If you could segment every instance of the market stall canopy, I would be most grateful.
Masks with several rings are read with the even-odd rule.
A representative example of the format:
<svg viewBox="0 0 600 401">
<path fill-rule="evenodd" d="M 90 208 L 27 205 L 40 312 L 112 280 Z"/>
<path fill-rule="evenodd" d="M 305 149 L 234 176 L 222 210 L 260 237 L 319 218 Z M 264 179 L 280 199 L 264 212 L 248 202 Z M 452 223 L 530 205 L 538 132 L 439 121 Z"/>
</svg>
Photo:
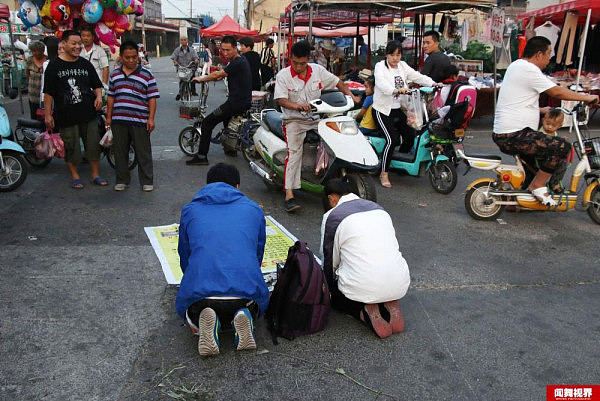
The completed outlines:
<svg viewBox="0 0 600 401">
<path fill-rule="evenodd" d="M 385 12 L 380 12 L 376 15 L 372 15 L 370 19 L 366 13 L 361 14 L 355 11 L 322 8 L 314 11 L 313 16 L 313 27 L 318 27 L 328 29 L 346 26 L 356 26 L 357 22 L 361 26 L 369 26 L 373 27 L 382 25 L 392 23 L 394 18 L 394 13 L 392 9 Z M 294 17 L 294 21 L 295 25 L 308 25 L 310 17 L 308 8 L 301 10 L 296 10 Z M 281 19 L 282 22 L 287 21 L 287 16 L 291 10 L 292 4 L 289 4 L 284 15 Z"/>
<path fill-rule="evenodd" d="M 396 10 L 396 15 L 401 12 L 419 12 L 430 13 L 444 11 L 458 10 L 472 8 L 478 8 L 487 9 L 496 6 L 496 1 L 490 0 L 465 0 L 449 1 L 433 0 L 429 1 L 415 0 L 394 1 L 390 0 L 375 1 L 369 0 L 292 0 L 292 6 L 297 10 L 303 8 L 308 8 L 311 3 L 316 9 L 327 8 L 333 8 L 365 12 L 371 12 L 374 17 L 379 12 Z"/>
<path fill-rule="evenodd" d="M 204 29 L 199 29 L 199 34 L 203 36 L 211 37 L 228 35 L 241 36 L 254 36 L 258 35 L 258 31 L 254 30 L 249 30 L 243 27 L 234 21 L 229 15 L 225 15 L 220 21 Z"/>
<path fill-rule="evenodd" d="M 314 37 L 353 37 L 357 35 L 357 29 L 354 27 L 344 27 L 333 29 L 325 29 L 314 27 L 312 31 Z M 307 26 L 296 26 L 294 29 L 294 34 L 297 36 L 307 36 L 309 29 Z M 360 27 L 358 34 L 361 35 L 366 35 L 368 32 L 368 27 Z M 266 34 L 270 34 L 277 33 L 278 29 L 277 27 L 272 27 L 267 30 Z M 290 30 L 286 28 L 281 30 L 281 34 L 288 34 Z"/>
<path fill-rule="evenodd" d="M 584 20 L 588 9 L 592 9 L 591 21 L 596 22 L 600 21 L 600 0 L 575 0 L 571 1 L 552 5 L 520 14 L 519 15 L 519 19 L 529 19 L 532 17 L 546 18 L 554 22 L 559 23 L 563 21 L 565 11 L 574 11 L 580 13 L 580 18 Z"/>
<path fill-rule="evenodd" d="M 5 19 L 9 19 L 10 17 L 10 10 L 8 5 L 0 3 L 0 18 Z"/>
</svg>

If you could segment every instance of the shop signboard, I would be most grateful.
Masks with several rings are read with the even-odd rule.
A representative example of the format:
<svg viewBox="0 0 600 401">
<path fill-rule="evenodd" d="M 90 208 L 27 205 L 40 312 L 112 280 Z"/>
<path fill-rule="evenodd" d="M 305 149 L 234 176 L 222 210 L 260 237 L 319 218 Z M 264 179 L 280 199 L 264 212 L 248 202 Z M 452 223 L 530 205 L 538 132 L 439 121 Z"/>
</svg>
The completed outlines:
<svg viewBox="0 0 600 401">
<path fill-rule="evenodd" d="M 492 13 L 491 32 L 490 37 L 492 44 L 496 47 L 503 47 L 503 36 L 505 25 L 505 13 L 503 9 L 499 8 L 493 8 Z"/>
</svg>

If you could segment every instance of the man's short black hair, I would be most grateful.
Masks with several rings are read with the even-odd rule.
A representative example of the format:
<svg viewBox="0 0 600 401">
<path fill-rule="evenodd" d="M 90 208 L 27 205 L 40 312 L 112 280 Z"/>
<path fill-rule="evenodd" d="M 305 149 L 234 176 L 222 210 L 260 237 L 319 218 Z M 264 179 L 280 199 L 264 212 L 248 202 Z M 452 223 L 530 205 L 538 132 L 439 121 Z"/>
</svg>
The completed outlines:
<svg viewBox="0 0 600 401">
<path fill-rule="evenodd" d="M 240 37 L 239 43 L 253 50 L 254 44 L 253 40 L 249 37 L 242 37 L 241 39 Z"/>
<path fill-rule="evenodd" d="M 229 164 L 223 163 L 218 163 L 209 169 L 206 180 L 208 184 L 218 182 L 223 182 L 235 187 L 240 184 L 240 174 L 238 169 L 234 166 Z"/>
<path fill-rule="evenodd" d="M 269 37 L 266 41 L 266 45 L 268 46 L 269 45 L 274 44 L 274 40 L 270 38 Z"/>
<path fill-rule="evenodd" d="M 326 196 L 333 194 L 340 196 L 346 195 L 353 192 L 353 187 L 349 176 L 345 176 L 340 178 L 334 178 L 329 180 L 325 183 L 324 192 Z"/>
<path fill-rule="evenodd" d="M 61 38 L 62 41 L 66 42 L 68 41 L 70 36 L 81 36 L 79 31 L 73 30 L 65 30 L 62 35 Z"/>
<path fill-rule="evenodd" d="M 545 37 L 541 36 L 535 36 L 527 41 L 526 45 L 523 51 L 522 58 L 531 58 L 539 52 L 545 53 L 548 49 L 551 44 L 550 40 Z"/>
<path fill-rule="evenodd" d="M 96 36 L 95 31 L 93 27 L 94 26 L 89 25 L 85 25 L 80 28 L 80 32 L 84 32 L 85 31 L 91 33 L 94 38 Z"/>
<path fill-rule="evenodd" d="M 133 49 L 137 51 L 136 52 L 138 51 L 138 47 L 136 43 L 132 40 L 126 40 L 122 42 L 120 46 L 119 53 L 121 55 L 123 55 L 124 51 L 129 49 Z"/>
<path fill-rule="evenodd" d="M 440 41 L 440 35 L 437 31 L 431 30 L 430 31 L 426 31 L 423 35 L 423 37 L 431 36 L 434 41 L 439 43 Z"/>
<path fill-rule="evenodd" d="M 234 36 L 228 35 L 227 35 L 222 38 L 221 43 L 229 43 L 232 47 L 237 48 L 237 41 Z"/>
<path fill-rule="evenodd" d="M 292 55 L 298 58 L 309 57 L 311 52 L 311 44 L 306 40 L 301 40 L 292 45 L 291 51 Z"/>
</svg>

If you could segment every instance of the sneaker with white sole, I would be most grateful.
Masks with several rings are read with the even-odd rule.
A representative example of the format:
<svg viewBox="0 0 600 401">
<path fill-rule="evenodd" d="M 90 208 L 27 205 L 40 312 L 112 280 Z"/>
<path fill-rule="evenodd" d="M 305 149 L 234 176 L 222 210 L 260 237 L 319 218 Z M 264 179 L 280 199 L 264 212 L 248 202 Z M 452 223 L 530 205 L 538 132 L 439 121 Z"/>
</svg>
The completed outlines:
<svg viewBox="0 0 600 401">
<path fill-rule="evenodd" d="M 154 190 L 153 185 L 143 185 L 142 190 L 145 192 L 150 192 Z"/>
<path fill-rule="evenodd" d="M 200 313 L 198 326 L 199 330 L 198 352 L 200 356 L 210 356 L 219 354 L 220 350 L 219 349 L 220 346 L 218 333 L 220 329 L 220 322 L 215 312 L 212 308 L 205 308 Z"/>
<path fill-rule="evenodd" d="M 116 191 L 122 191 L 130 187 L 129 186 L 129 185 L 124 184 L 120 183 L 119 184 L 115 184 L 114 189 Z"/>
<path fill-rule="evenodd" d="M 247 308 L 242 308 L 235 313 L 232 325 L 235 333 L 234 344 L 237 350 L 253 350 L 257 348 L 254 333 L 253 317 Z"/>
</svg>

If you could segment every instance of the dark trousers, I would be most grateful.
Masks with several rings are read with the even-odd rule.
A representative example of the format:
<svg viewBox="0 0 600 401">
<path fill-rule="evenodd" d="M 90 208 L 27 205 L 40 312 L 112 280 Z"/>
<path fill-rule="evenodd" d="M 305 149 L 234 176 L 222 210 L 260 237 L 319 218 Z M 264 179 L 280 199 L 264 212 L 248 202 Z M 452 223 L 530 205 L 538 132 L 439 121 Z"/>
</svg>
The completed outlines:
<svg viewBox="0 0 600 401">
<path fill-rule="evenodd" d="M 113 149 L 115 160 L 116 183 L 130 185 L 130 172 L 128 166 L 130 144 L 133 143 L 138 164 L 138 174 L 140 185 L 153 185 L 153 167 L 150 134 L 146 131 L 146 126 L 114 122 L 111 127 L 113 134 Z"/>
<path fill-rule="evenodd" d="M 243 299 L 203 299 L 192 304 L 187 310 L 188 316 L 193 323 L 197 325 L 199 320 L 199 316 L 202 310 L 206 308 L 210 308 L 214 310 L 223 326 L 228 327 L 238 309 L 248 308 L 254 320 L 257 319 L 259 312 L 258 304 L 253 300 Z"/>
<path fill-rule="evenodd" d="M 409 153 L 414 144 L 415 134 L 415 130 L 407 124 L 407 118 L 404 112 L 400 109 L 391 109 L 389 117 L 374 109 L 372 111 L 376 123 L 384 134 L 386 142 L 382 156 L 382 172 L 388 172 L 395 146 L 401 145 L 399 151 L 403 153 Z"/>
<path fill-rule="evenodd" d="M 238 115 L 249 109 L 250 105 L 233 104 L 228 99 L 226 102 L 216 108 L 213 112 L 206 116 L 201 125 L 201 137 L 199 146 L 198 155 L 206 156 L 208 153 L 213 130 L 218 123 L 223 123 L 225 128 L 232 117 Z"/>
<path fill-rule="evenodd" d="M 339 281 L 335 280 L 333 285 L 329 286 L 331 297 L 331 306 L 338 311 L 351 316 L 362 321 L 360 318 L 360 314 L 364 309 L 365 303 L 360 302 L 349 299 L 340 291 L 337 285 Z M 383 303 L 378 304 L 380 313 L 384 319 L 389 321 L 390 315 Z M 366 315 L 364 322 L 371 330 L 375 332 L 369 320 Z"/>
<path fill-rule="evenodd" d="M 37 110 L 39 107 L 39 102 L 29 102 L 30 114 L 30 118 L 36 120 L 37 118 Z"/>
</svg>

